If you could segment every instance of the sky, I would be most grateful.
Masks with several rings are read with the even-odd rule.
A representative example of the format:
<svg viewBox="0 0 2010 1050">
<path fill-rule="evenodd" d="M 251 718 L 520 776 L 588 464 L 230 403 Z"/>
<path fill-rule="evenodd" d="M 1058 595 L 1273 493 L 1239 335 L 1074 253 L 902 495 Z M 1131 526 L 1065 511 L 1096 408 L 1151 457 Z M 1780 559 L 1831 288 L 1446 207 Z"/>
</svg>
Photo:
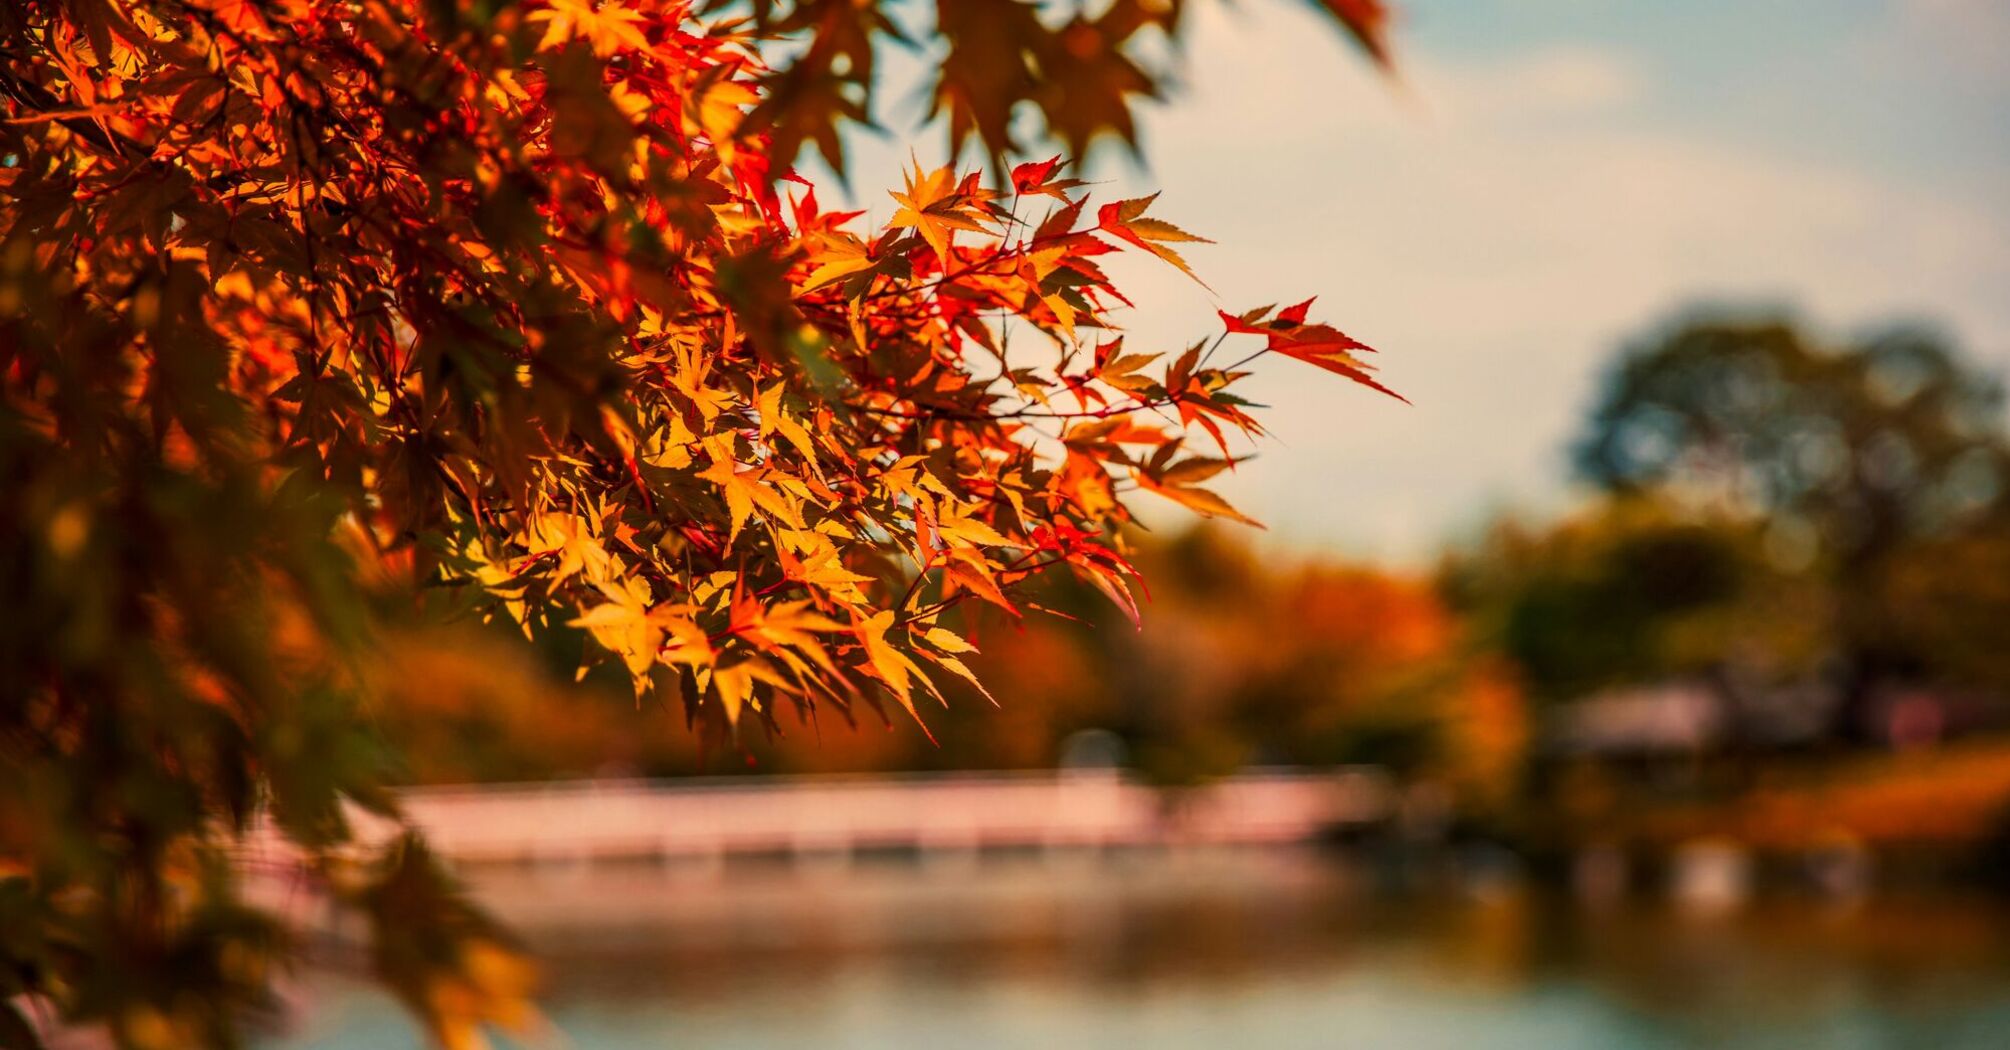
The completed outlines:
<svg viewBox="0 0 2010 1050">
<path fill-rule="evenodd" d="M 1257 458 L 1215 487 L 1269 529 L 1263 544 L 1416 564 L 1499 513 L 1554 514 L 1579 500 L 1565 454 L 1612 355 L 1692 307 L 1784 308 L 1833 338 L 1897 320 L 1936 324 L 1983 366 L 2010 379 L 2010 5 L 1996 0 L 1465 0 L 1408 0 L 1395 35 L 1399 79 L 1380 78 L 1308 5 L 1282 0 L 1197 5 L 1176 96 L 1145 115 L 1143 168 L 1111 150 L 1091 160 L 1103 194 L 1165 191 L 1153 212 L 1218 242 L 1186 253 L 1215 295 L 1154 260 L 1132 258 L 1109 267 L 1140 309 L 1122 318 L 1129 348 L 1176 350 L 1219 329 L 1213 311 L 1320 297 L 1313 315 L 1380 349 L 1381 379 L 1411 399 L 1407 406 L 1294 361 L 1264 361 L 1243 394 L 1270 405 Z M 853 189 L 878 221 L 894 206 L 873 188 L 895 185 L 910 146 L 929 164 L 943 160 L 939 133 L 854 142 Z M 911 133 L 916 106 L 886 111 L 890 126 Z M 1148 513 L 1147 522 L 1175 524 L 1175 513 Z"/>
</svg>

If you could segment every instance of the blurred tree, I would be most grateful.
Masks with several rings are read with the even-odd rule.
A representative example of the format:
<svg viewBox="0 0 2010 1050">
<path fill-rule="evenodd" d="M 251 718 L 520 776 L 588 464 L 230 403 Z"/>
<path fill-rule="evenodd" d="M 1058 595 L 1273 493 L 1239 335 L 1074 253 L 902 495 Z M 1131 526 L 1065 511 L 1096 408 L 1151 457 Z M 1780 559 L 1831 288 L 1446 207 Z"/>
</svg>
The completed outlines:
<svg viewBox="0 0 2010 1050">
<path fill-rule="evenodd" d="M 2002 424 L 2003 388 L 1996 376 L 1974 369 L 1941 340 L 1924 331 L 1900 328 L 1840 349 L 1820 346 L 1784 320 L 1688 322 L 1628 352 L 1613 372 L 1576 451 L 1578 469 L 1591 482 L 1616 494 L 1654 489 L 1767 519 L 1775 529 L 1806 535 L 1811 556 L 1830 558 L 1848 573 L 1917 538 L 1947 535 L 2001 510 L 2010 496 L 2010 448 Z"/>
<path fill-rule="evenodd" d="M 1954 672 L 1944 658 L 1984 626 L 1978 619 L 1937 631 L 1919 618 L 1894 631 L 1894 615 L 1904 608 L 1892 588 L 1919 591 L 1937 548 L 1973 552 L 2000 543 L 2010 512 L 2010 441 L 2002 422 L 2003 387 L 1930 332 L 1905 327 L 1842 346 L 1823 346 L 1783 319 L 1685 321 L 1628 352 L 1612 372 L 1576 451 L 1577 466 L 1584 477 L 1616 496 L 1650 491 L 1682 504 L 1757 521 L 1764 526 L 1764 549 L 1778 569 L 1823 580 L 1834 607 L 1833 642 L 1845 669 L 1838 732 L 1856 737 L 1869 728 L 1862 706 L 1880 682 Z M 1635 605 L 1658 601 L 1642 594 Z"/>
<path fill-rule="evenodd" d="M 1496 641 L 1521 672 L 1532 699 L 1542 702 L 1569 701 L 1614 686 L 1717 673 L 1729 659 L 1757 650 L 1771 654 L 1795 652 L 1801 659 L 1780 670 L 1793 674 L 1809 666 L 1808 647 L 1768 633 L 1757 603 L 1777 601 L 1786 593 L 1765 558 L 1758 528 L 1732 521 L 1696 517 L 1637 496 L 1601 505 L 1548 527 L 1533 529 L 1510 520 L 1497 524 L 1481 545 L 1449 555 L 1440 570 L 1441 585 L 1454 605 L 1474 616 L 1476 629 Z"/>
<path fill-rule="evenodd" d="M 1136 536 L 1135 562 L 1152 583 L 1150 603 L 1139 629 L 1109 629 L 1122 618 L 1091 585 L 1061 577 L 1027 591 L 1026 600 L 1062 615 L 1018 621 L 999 616 L 982 625 L 970 664 L 997 701 L 992 708 L 965 684 L 929 722 L 939 747 L 914 734 L 835 733 L 785 718 L 786 735 L 752 745 L 763 771 L 1055 768 L 1066 740 L 1081 730 L 1109 730 L 1123 739 L 1132 767 L 1150 781 L 1170 785 L 1200 784 L 1255 763 L 1335 764 L 1368 761 L 1455 785 L 1463 802 L 1489 807 L 1511 792 L 1519 772 L 1525 733 L 1521 697 L 1509 667 L 1438 598 L 1429 581 L 1369 569 L 1263 556 L 1237 535 L 1203 525 L 1165 540 Z"/>
<path fill-rule="evenodd" d="M 1290 763 L 1313 766 L 1372 761 L 1407 775 L 1441 778 L 1460 787 L 1467 803 L 1490 804 L 1512 785 L 1524 741 L 1520 696 L 1505 669 L 1434 592 L 1429 582 L 1370 569 L 1260 558 L 1248 545 L 1204 526 L 1164 543 L 1141 545 L 1138 563 L 1154 582 L 1150 617 L 1142 631 L 1086 635 L 1117 704 L 1112 726 L 1124 735 L 1143 774 L 1166 783 L 1192 783 L 1253 763 Z"/>
<path fill-rule="evenodd" d="M 616 673 L 718 735 L 789 705 L 912 702 L 936 671 L 967 675 L 957 617 L 968 598 L 1001 606 L 1043 570 L 1072 573 L 1128 606 L 1130 571 L 1115 536 L 1134 485 L 1215 515 L 1235 512 L 1198 484 L 1228 462 L 1185 449 L 1185 432 L 1257 429 L 1230 387 L 1265 353 L 1298 358 L 1373 387 L 1355 342 L 1296 308 L 1223 317 L 1227 330 L 1163 361 L 1105 337 L 1118 293 L 1094 257 L 1134 249 L 1188 271 L 1174 245 L 1199 240 L 1128 200 L 1088 205 L 1056 160 L 1005 165 L 1033 131 L 1077 149 L 1133 138 L 1132 106 L 1165 82 L 1142 56 L 1180 33 L 1183 3 L 940 2 L 926 27 L 936 108 L 956 149 L 976 143 L 997 178 L 916 169 L 886 227 L 856 232 L 789 170 L 808 142 L 841 167 L 841 129 L 871 121 L 876 48 L 909 39 L 882 3 L 847 0 L 691 4 L 676 0 L 19 0 L 0 6 L 0 575 L 8 601 L 0 662 L 0 1030 L 13 1045 L 34 1039 L 13 1000 L 30 994 L 129 1047 L 235 1046 L 283 945 L 279 930 L 240 902 L 229 857 L 261 811 L 338 897 L 374 918 L 378 972 L 447 1043 L 474 1046 L 483 1020 L 527 1022 L 525 973 L 414 840 L 357 845 L 344 817 L 347 802 L 387 809 L 382 757 L 361 713 L 393 694 L 374 667 L 382 638 L 469 616 L 499 620 Z M 1379 3 L 1326 5 L 1378 58 L 1384 53 Z M 1215 359 L 1231 332 L 1262 336 L 1255 352 Z"/>
<path fill-rule="evenodd" d="M 2010 697 L 2010 644 L 2004 641 L 2010 625 L 2010 522 L 1997 520 L 1989 527 L 1976 527 L 1911 545 L 1896 553 L 1882 566 L 1874 587 L 1886 632 L 1883 651 L 1906 660 L 1914 672 L 1952 686 L 1980 689 L 2000 700 Z"/>
</svg>

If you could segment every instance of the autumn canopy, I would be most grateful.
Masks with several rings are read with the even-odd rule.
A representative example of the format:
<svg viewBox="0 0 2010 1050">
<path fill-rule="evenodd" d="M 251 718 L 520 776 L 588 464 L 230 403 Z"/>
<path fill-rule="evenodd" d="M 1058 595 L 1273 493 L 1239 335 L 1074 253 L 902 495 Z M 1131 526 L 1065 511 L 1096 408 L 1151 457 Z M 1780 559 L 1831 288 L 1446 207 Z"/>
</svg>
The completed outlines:
<svg viewBox="0 0 2010 1050">
<path fill-rule="evenodd" d="M 463 945 L 480 924 L 409 923 L 420 858 L 343 868 L 341 799 L 388 806 L 355 713 L 371 693 L 370 639 L 423 616 L 507 619 L 531 637 L 583 632 L 581 663 L 622 665 L 640 697 L 677 704 L 722 736 L 793 705 L 920 707 L 971 648 L 966 609 L 1026 610 L 1023 585 L 1045 572 L 1075 573 L 1135 614 L 1132 574 L 1117 536 L 1132 491 L 1159 493 L 1207 515 L 1241 516 L 1203 484 L 1232 464 L 1230 436 L 1259 432 L 1234 384 L 1265 354 L 1294 357 L 1374 388 L 1362 345 L 1296 307 L 1232 312 L 1190 347 L 1127 347 L 1118 329 L 1126 300 L 1098 263 L 1109 252 L 1145 252 L 1191 274 L 1181 249 L 1201 239 L 1160 217 L 1154 199 L 1092 201 L 1061 160 L 1012 161 L 1042 139 L 1081 153 L 1101 135 L 1132 138 L 1132 105 L 1160 90 L 1136 43 L 1178 35 L 1180 6 L 1118 0 L 1091 16 L 1020 0 L 903 6 L 836 0 L 748 3 L 438 0 L 27 0 L 0 17 L 0 575 L 11 607 L 0 650 L 7 755 L 0 822 L 0 959 L 32 991 L 140 1046 L 224 1042 L 259 981 L 220 963 L 141 981 L 104 962 L 271 940 L 208 859 L 262 808 L 388 931 L 379 968 L 442 1028 L 486 1002 Z M 972 143 L 996 177 L 916 165 L 881 230 L 827 209 L 791 165 L 810 146 L 842 171 L 842 128 L 870 119 L 878 46 L 912 37 L 930 54 L 934 104 L 959 155 Z M 1380 56 L 1381 8 L 1358 1 L 1330 6 Z"/>
</svg>

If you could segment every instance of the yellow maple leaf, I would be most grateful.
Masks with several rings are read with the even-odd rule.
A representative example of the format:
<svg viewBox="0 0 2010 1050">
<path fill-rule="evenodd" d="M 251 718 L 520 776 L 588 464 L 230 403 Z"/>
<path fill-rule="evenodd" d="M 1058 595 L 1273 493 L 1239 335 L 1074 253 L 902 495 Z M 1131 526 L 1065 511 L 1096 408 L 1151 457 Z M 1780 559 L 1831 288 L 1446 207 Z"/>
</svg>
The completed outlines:
<svg viewBox="0 0 2010 1050">
<path fill-rule="evenodd" d="M 877 263 L 870 255 L 866 244 L 857 237 L 849 234 L 826 234 L 807 241 L 810 247 L 809 258 L 812 270 L 799 289 L 804 292 L 812 291 L 852 275 L 872 268 Z"/>
<path fill-rule="evenodd" d="M 869 618 L 854 624 L 854 632 L 859 641 L 865 657 L 868 672 L 885 684 L 899 702 L 919 721 L 919 715 L 912 704 L 910 678 L 925 678 L 913 662 L 886 640 L 886 634 L 893 625 L 894 613 L 884 610 Z"/>
<path fill-rule="evenodd" d="M 810 434 L 799 422 L 789 416 L 782 407 L 781 400 L 787 384 L 778 382 L 756 397 L 756 409 L 760 417 L 759 434 L 765 440 L 778 433 L 793 446 L 819 478 L 823 476 L 818 461 L 817 451 Z"/>
<path fill-rule="evenodd" d="M 987 228 L 974 217 L 982 213 L 968 210 L 968 197 L 957 190 L 951 168 L 946 166 L 924 174 L 917 162 L 906 178 L 906 192 L 888 191 L 901 207 L 889 221 L 888 227 L 914 227 L 934 251 L 945 269 L 950 266 L 954 232 L 958 230 L 985 232 Z"/>
<path fill-rule="evenodd" d="M 642 15 L 617 3 L 597 3 L 593 0 L 552 0 L 551 7 L 529 14 L 528 21 L 545 24 L 545 34 L 538 44 L 538 50 L 550 51 L 572 40 L 586 40 L 596 54 L 604 58 L 624 49 L 645 50 L 650 46 L 637 25 L 645 20 Z"/>
<path fill-rule="evenodd" d="M 592 523 L 575 515 L 564 513 L 547 513 L 533 517 L 528 527 L 527 546 L 531 555 L 535 557 L 557 553 L 559 561 L 554 574 L 556 579 L 563 580 L 582 571 L 589 580 L 597 581 L 604 578 L 609 562 L 609 555 L 595 536 Z"/>
<path fill-rule="evenodd" d="M 736 537 L 747 519 L 752 513 L 755 501 L 756 484 L 750 478 L 756 473 L 751 470 L 742 472 L 732 452 L 732 438 L 727 435 L 713 435 L 703 439 L 700 445 L 710 459 L 710 465 L 696 476 L 718 485 L 726 501 L 730 524 L 729 543 Z"/>
</svg>

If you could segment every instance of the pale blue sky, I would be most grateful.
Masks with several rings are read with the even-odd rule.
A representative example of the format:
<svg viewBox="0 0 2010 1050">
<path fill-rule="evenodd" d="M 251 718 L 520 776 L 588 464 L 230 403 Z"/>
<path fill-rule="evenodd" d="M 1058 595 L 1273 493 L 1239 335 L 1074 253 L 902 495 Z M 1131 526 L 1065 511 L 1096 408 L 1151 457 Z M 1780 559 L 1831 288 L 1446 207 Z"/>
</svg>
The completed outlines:
<svg viewBox="0 0 2010 1050">
<path fill-rule="evenodd" d="M 1382 349 L 1383 378 L 1416 402 L 1409 408 L 1292 361 L 1269 362 L 1249 384 L 1275 434 L 1220 491 L 1273 529 L 1263 542 L 1370 557 L 1416 560 L 1503 506 L 1542 512 L 1569 505 L 1563 451 L 1614 348 L 1691 303 L 1779 303 L 1836 333 L 1899 317 L 1938 322 L 1989 367 L 2010 374 L 2010 4 L 1994 0 L 1688 0 L 1410 0 L 1396 36 L 1403 86 L 1383 84 L 1306 7 L 1286 0 L 1242 0 L 1234 8 L 1199 4 L 1181 95 L 1146 120 L 1148 172 L 1106 155 L 1094 170 L 1119 192 L 1164 189 L 1160 213 L 1220 243 L 1188 254 L 1231 309 L 1320 295 L 1318 315 Z M 1214 298 L 1164 267 L 1141 260 L 1115 268 L 1141 309 L 1126 319 L 1132 347 L 1175 349 L 1213 329 Z M 913 142 L 926 162 L 941 159 L 939 134 L 858 143 L 853 185 L 878 219 L 891 209 L 883 194 Z M 914 110 L 894 107 L 889 123 L 909 132 Z"/>
</svg>

